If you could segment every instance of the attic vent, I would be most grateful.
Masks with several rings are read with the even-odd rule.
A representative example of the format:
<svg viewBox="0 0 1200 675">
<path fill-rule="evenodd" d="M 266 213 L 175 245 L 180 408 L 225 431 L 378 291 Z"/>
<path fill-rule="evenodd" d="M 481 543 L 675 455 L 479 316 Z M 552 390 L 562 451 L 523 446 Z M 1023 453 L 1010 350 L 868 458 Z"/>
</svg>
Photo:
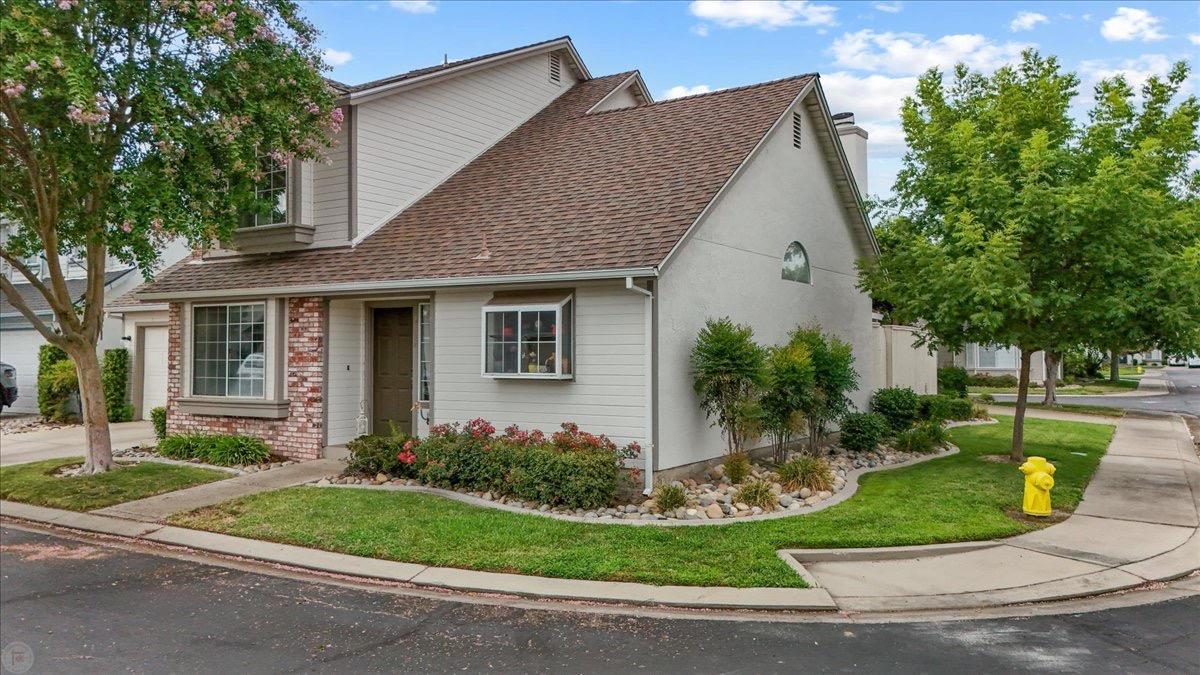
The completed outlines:
<svg viewBox="0 0 1200 675">
<path fill-rule="evenodd" d="M 549 78 L 551 82 L 560 83 L 561 79 L 561 65 L 559 53 L 551 53 L 549 56 Z"/>
<path fill-rule="evenodd" d="M 795 148 L 802 148 L 802 118 L 799 112 L 793 112 L 793 128 L 792 132 L 793 138 L 793 144 Z"/>
</svg>

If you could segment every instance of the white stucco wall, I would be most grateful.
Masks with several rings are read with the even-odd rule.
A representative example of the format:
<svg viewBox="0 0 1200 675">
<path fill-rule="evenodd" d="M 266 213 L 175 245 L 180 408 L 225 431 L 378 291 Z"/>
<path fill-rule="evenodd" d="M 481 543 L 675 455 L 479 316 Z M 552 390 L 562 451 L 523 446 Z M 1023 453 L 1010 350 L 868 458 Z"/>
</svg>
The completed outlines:
<svg viewBox="0 0 1200 675">
<path fill-rule="evenodd" d="M 907 387 L 919 394 L 937 394 L 937 354 L 930 354 L 926 346 L 913 346 L 915 333 L 915 328 L 908 326 L 880 325 L 875 324 L 872 329 L 876 346 L 875 371 L 873 381 L 877 387 Z"/>
<path fill-rule="evenodd" d="M 482 306 L 493 296 L 490 290 L 439 291 L 434 299 L 433 423 L 464 422 L 479 416 L 489 420 L 499 429 L 515 423 L 524 428 L 555 432 L 565 420 L 575 422 L 585 431 L 606 434 L 619 443 L 644 442 L 646 435 L 645 399 L 646 393 L 644 332 L 645 320 L 643 296 L 625 290 L 620 281 L 575 286 L 575 378 L 567 381 L 494 379 L 481 376 Z"/>
<path fill-rule="evenodd" d="M 795 326 L 815 323 L 852 344 L 863 386 L 852 398 L 862 408 L 874 387 L 875 353 L 870 298 L 856 289 L 855 260 L 861 255 L 852 233 L 852 223 L 837 198 L 832 172 L 817 142 L 805 142 L 801 149 L 793 148 L 791 124 L 784 124 L 772 133 L 756 155 L 666 266 L 659 284 L 657 417 L 659 424 L 656 464 L 664 469 L 715 457 L 724 452 L 725 442 L 700 411 L 692 387 L 688 354 L 707 318 L 726 316 L 754 327 L 756 340 L 763 345 L 780 344 Z M 800 241 L 809 253 L 813 284 L 807 285 L 781 279 L 782 255 L 791 241 Z M 815 141 L 817 133 L 807 111 L 797 108 L 804 116 L 803 138 Z"/>
</svg>

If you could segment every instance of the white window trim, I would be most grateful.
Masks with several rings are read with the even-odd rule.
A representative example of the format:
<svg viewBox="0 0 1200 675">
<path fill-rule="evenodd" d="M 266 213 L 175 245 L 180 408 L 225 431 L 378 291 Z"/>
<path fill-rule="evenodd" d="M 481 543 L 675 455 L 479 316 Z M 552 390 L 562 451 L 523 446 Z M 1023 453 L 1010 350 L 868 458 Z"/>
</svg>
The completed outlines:
<svg viewBox="0 0 1200 675">
<path fill-rule="evenodd" d="M 575 299 L 573 292 L 557 303 L 540 303 L 526 304 L 484 305 L 481 309 L 481 358 L 480 365 L 482 377 L 490 379 L 564 380 L 572 380 L 577 369 L 577 363 L 571 363 L 571 373 L 562 373 L 562 354 L 563 330 L 558 330 L 555 335 L 556 373 L 530 373 L 526 372 L 506 373 L 487 373 L 487 313 L 509 312 L 513 311 L 522 312 L 555 311 L 557 324 L 562 326 L 562 312 L 564 307 Z M 572 360 L 576 361 L 575 338 L 575 330 L 573 325 L 565 329 L 570 331 Z M 574 324 L 577 313 L 577 308 L 573 308 L 571 319 Z M 518 344 L 519 346 L 520 314 L 518 314 Z"/>
<path fill-rule="evenodd" d="M 286 345 L 280 339 L 279 322 L 280 310 L 276 301 L 265 299 L 251 299 L 243 301 L 218 303 L 188 303 L 184 305 L 182 340 L 183 378 L 182 386 L 184 398 L 218 402 L 223 401 L 269 401 L 278 399 L 277 376 L 279 369 L 278 362 L 280 349 L 286 352 Z M 196 308 L 219 306 L 228 307 L 259 304 L 264 306 L 264 392 L 262 396 L 240 396 L 194 395 L 193 388 L 194 315 Z"/>
<path fill-rule="evenodd" d="M 297 219 L 297 214 L 293 212 L 298 208 L 296 200 L 298 189 L 295 179 L 297 174 L 293 169 L 294 160 L 288 162 L 283 166 L 285 199 L 284 210 L 284 220 L 279 223 L 259 224 L 256 219 L 264 214 L 253 213 L 249 215 L 251 224 L 239 226 L 239 229 L 250 229 L 287 226 L 294 223 Z M 255 198 L 259 199 L 259 188 L 257 184 L 254 186 Z M 259 159 L 269 157 L 264 155 Z"/>
<path fill-rule="evenodd" d="M 433 398 L 433 370 L 434 364 L 433 351 L 434 347 L 433 336 L 433 307 L 431 302 L 418 302 L 415 308 L 415 318 L 417 330 L 416 353 L 416 385 L 414 395 L 414 401 L 427 406 Z M 423 307 L 428 314 L 429 351 L 425 362 L 428 366 L 428 397 L 421 397 L 422 373 L 422 361 L 421 356 L 424 345 L 426 327 L 422 324 L 421 315 Z"/>
<path fill-rule="evenodd" d="M 974 343 L 974 365 L 972 369 L 982 371 L 1007 371 L 1020 370 L 1021 352 L 1020 347 L 1005 347 L 1005 349 L 1011 349 L 1014 353 L 1016 361 L 1013 366 L 979 366 L 979 352 L 982 345 L 978 343 Z"/>
</svg>

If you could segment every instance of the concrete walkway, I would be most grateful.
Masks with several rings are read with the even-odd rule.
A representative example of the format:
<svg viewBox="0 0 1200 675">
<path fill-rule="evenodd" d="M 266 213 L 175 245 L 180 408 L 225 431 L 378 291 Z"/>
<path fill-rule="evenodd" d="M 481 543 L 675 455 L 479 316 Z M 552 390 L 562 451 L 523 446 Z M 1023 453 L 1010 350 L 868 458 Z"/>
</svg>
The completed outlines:
<svg viewBox="0 0 1200 675">
<path fill-rule="evenodd" d="M 0 465 L 6 465 L 66 457 L 86 455 L 86 440 L 84 426 L 78 425 L 42 431 L 33 431 L 15 434 L 0 434 Z M 113 450 L 124 449 L 138 445 L 153 445 L 155 441 L 152 425 L 148 420 L 110 424 L 110 430 Z"/>
<path fill-rule="evenodd" d="M 92 512 L 96 514 L 144 522 L 161 522 L 172 514 L 185 512 L 248 495 L 303 484 L 340 471 L 344 468 L 344 463 L 338 460 L 322 459 L 303 462 L 266 471 L 244 475 L 116 505 Z"/>
<path fill-rule="evenodd" d="M 1184 576 L 1200 567 L 1200 463 L 1186 427 L 1180 419 L 1127 418 L 1119 420 L 1036 410 L 1029 412 L 1034 417 L 1117 423 L 1114 437 L 1073 516 L 1063 522 L 1035 532 L 993 542 L 886 549 L 835 549 L 786 551 L 819 586 L 828 590 L 841 610 L 872 611 L 969 607 L 1055 600 L 1105 593 Z"/>
</svg>

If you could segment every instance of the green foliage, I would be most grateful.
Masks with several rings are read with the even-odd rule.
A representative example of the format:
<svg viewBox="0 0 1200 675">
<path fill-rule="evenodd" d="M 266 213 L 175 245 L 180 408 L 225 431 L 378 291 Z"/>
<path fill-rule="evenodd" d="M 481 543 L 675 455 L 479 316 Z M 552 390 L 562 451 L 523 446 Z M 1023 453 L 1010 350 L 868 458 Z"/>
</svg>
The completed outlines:
<svg viewBox="0 0 1200 675">
<path fill-rule="evenodd" d="M 853 407 L 848 394 L 857 388 L 859 375 L 854 368 L 854 358 L 851 345 L 835 336 L 823 333 L 819 326 L 796 328 L 789 336 L 789 345 L 803 345 L 810 352 L 814 375 L 814 386 L 812 395 L 806 398 L 802 410 L 809 427 L 810 448 L 814 454 L 825 436 L 828 425 L 844 416 Z"/>
<path fill-rule="evenodd" d="M 908 428 L 915 422 L 919 415 L 920 401 L 917 394 L 910 388 L 904 387 L 892 387 L 876 390 L 869 401 L 871 410 L 883 416 L 887 421 L 893 431 L 902 431 Z"/>
<path fill-rule="evenodd" d="M 268 446 L 260 438 L 243 435 L 216 434 L 181 434 L 167 436 L 158 442 L 157 449 L 159 454 L 169 458 L 186 461 L 195 459 L 205 463 L 226 466 L 263 463 L 269 459 L 270 453 Z"/>
<path fill-rule="evenodd" d="M 128 398 L 127 394 L 129 379 L 129 351 L 123 347 L 105 350 L 101 368 L 101 373 L 108 416 L 110 422 L 125 422 L 132 419 L 133 407 L 127 402 Z"/>
<path fill-rule="evenodd" d="M 167 412 L 166 408 L 160 406 L 151 409 L 151 419 L 156 439 L 160 441 L 167 437 Z"/>
<path fill-rule="evenodd" d="M 811 355 L 806 346 L 801 344 L 788 344 L 767 349 L 765 372 L 761 396 L 758 403 L 761 413 L 761 422 L 764 429 L 772 438 L 776 463 L 785 459 L 787 446 L 792 436 L 803 429 L 803 410 L 811 405 L 810 400 L 814 393 L 814 373 Z"/>
<path fill-rule="evenodd" d="M 1017 376 L 1009 374 L 996 375 L 983 373 L 974 373 L 968 377 L 968 385 L 978 387 L 1007 388 L 1018 387 L 1019 381 Z"/>
<path fill-rule="evenodd" d="M 974 415 L 972 402 L 968 399 L 942 395 L 930 395 L 920 397 L 920 418 L 924 420 L 945 421 L 961 421 L 973 419 Z"/>
<path fill-rule="evenodd" d="M 894 445 L 898 450 L 917 453 L 928 453 L 939 449 L 948 439 L 947 430 L 936 420 L 928 420 L 896 436 Z"/>
<path fill-rule="evenodd" d="M 416 476 L 414 464 L 401 462 L 399 456 L 404 450 L 404 446 L 410 439 L 400 433 L 388 436 L 362 436 L 350 441 L 347 445 L 349 456 L 347 467 L 349 473 L 373 476 L 382 473 L 390 477 L 411 478 Z"/>
<path fill-rule="evenodd" d="M 761 480 L 753 480 L 743 484 L 737 494 L 737 500 L 751 506 L 756 506 L 765 511 L 772 511 L 778 503 L 778 496 L 773 492 L 771 483 Z"/>
<path fill-rule="evenodd" d="M 840 445 L 847 449 L 857 451 L 872 451 L 891 433 L 892 428 L 886 417 L 879 413 L 873 412 L 865 413 L 850 413 L 844 416 L 840 423 Z"/>
<path fill-rule="evenodd" d="M 732 484 L 739 484 L 745 481 L 750 472 L 750 459 L 745 453 L 739 452 L 728 455 L 725 460 L 723 465 L 725 478 Z"/>
<path fill-rule="evenodd" d="M 976 397 L 976 401 L 982 404 L 994 404 L 996 401 L 995 397 L 989 393 L 984 393 Z"/>
<path fill-rule="evenodd" d="M 53 406 L 51 414 L 47 416 L 48 420 L 62 422 L 75 420 L 77 417 L 75 412 L 71 410 L 71 403 L 74 395 L 78 394 L 79 390 L 78 377 L 74 363 L 69 360 L 55 361 L 49 366 L 41 383 L 44 388 L 46 400 Z"/>
<path fill-rule="evenodd" d="M 939 394 L 956 396 L 962 398 L 967 397 L 968 373 L 964 368 L 956 366 L 938 367 L 937 374 L 937 385 Z"/>
<path fill-rule="evenodd" d="M 786 490 L 791 491 L 807 488 L 815 492 L 831 490 L 833 483 L 833 474 L 829 464 L 825 459 L 808 456 L 797 456 L 777 467 L 776 471 L 782 484 Z"/>
<path fill-rule="evenodd" d="M 49 344 L 44 344 L 39 347 L 38 356 L 37 389 L 38 407 L 39 413 L 43 419 L 50 420 L 55 419 L 62 409 L 63 403 L 61 399 L 51 395 L 48 385 L 48 379 L 51 367 L 56 363 L 69 359 L 63 350 L 56 346 Z"/>
<path fill-rule="evenodd" d="M 1099 378 L 1106 361 L 1106 354 L 1098 350 L 1081 348 L 1064 351 L 1063 360 L 1063 372 L 1066 377 L 1093 379 Z"/>
<path fill-rule="evenodd" d="M 687 505 L 687 495 L 685 490 L 682 485 L 675 483 L 666 483 L 657 487 L 654 493 L 654 501 L 660 511 L 666 513 Z"/>
<path fill-rule="evenodd" d="M 727 318 L 708 320 L 698 336 L 691 352 L 694 389 L 700 400 L 701 409 L 725 435 L 728 453 L 741 452 L 753 437 L 758 427 L 755 392 L 763 377 L 764 367 L 764 350 L 753 341 L 753 329 L 748 326 L 734 324 Z"/>
<path fill-rule="evenodd" d="M 62 509 L 87 511 L 170 492 L 201 484 L 230 478 L 228 473 L 202 467 L 173 465 L 160 462 L 141 462 L 129 465 L 122 464 L 113 470 L 98 474 L 64 477 L 55 475 L 60 469 L 81 463 L 82 458 L 64 458 L 0 467 L 0 499 Z"/>
</svg>

